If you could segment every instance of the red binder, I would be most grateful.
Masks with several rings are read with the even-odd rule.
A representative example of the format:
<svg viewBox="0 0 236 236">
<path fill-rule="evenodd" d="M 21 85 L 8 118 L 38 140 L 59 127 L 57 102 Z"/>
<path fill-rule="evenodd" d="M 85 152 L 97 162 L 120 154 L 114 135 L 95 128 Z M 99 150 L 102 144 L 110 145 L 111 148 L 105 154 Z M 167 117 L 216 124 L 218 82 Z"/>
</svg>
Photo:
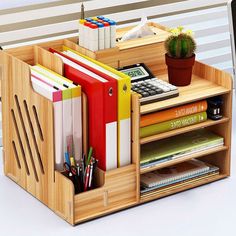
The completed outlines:
<svg viewBox="0 0 236 236">
<path fill-rule="evenodd" d="M 98 163 L 99 168 L 105 171 L 106 170 L 117 168 L 117 99 L 117 81 L 113 80 L 108 80 L 104 78 L 104 81 L 101 81 L 95 78 L 86 72 L 86 67 L 82 70 L 78 69 L 76 65 L 80 66 L 77 61 L 51 48 L 49 50 L 60 57 L 64 63 L 64 76 L 73 81 L 73 82 L 82 86 L 82 90 L 84 91 L 88 98 L 89 124 L 89 145 L 93 147 L 94 151 L 94 157 L 99 160 Z M 95 73 L 89 71 L 93 74 Z"/>
</svg>

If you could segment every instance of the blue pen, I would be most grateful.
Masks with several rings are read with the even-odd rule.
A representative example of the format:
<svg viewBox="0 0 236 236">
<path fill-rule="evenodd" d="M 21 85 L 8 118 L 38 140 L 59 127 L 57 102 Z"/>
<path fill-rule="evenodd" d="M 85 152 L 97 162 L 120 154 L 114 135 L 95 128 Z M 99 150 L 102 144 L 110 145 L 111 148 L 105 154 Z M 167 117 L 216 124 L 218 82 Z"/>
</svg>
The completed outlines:
<svg viewBox="0 0 236 236">
<path fill-rule="evenodd" d="M 65 161 L 70 167 L 70 162 L 69 153 L 67 152 L 65 152 Z"/>
</svg>

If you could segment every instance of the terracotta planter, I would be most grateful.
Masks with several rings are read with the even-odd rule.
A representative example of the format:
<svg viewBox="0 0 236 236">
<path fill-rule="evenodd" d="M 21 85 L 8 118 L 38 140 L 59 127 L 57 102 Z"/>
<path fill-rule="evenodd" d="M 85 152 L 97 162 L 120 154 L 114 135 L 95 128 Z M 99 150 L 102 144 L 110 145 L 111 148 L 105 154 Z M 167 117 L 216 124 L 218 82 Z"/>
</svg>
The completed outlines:
<svg viewBox="0 0 236 236">
<path fill-rule="evenodd" d="M 168 71 L 169 83 L 170 83 L 176 86 L 186 86 L 190 84 L 191 83 L 192 71 L 193 66 L 195 61 L 195 53 L 192 57 L 183 59 L 179 59 L 170 57 L 166 54 L 165 55 L 166 63 L 168 67 Z"/>
</svg>

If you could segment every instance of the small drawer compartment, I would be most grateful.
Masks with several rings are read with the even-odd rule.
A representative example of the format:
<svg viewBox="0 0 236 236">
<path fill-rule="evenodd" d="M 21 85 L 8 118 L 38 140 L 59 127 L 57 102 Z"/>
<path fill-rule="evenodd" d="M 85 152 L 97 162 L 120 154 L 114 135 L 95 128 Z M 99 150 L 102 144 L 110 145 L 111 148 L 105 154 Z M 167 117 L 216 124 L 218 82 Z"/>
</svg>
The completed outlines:
<svg viewBox="0 0 236 236">
<path fill-rule="evenodd" d="M 99 216 L 119 210 L 123 208 L 137 204 L 136 195 L 137 188 L 136 173 L 136 167 L 135 163 L 130 165 L 106 172 L 99 170 L 96 177 L 100 181 L 99 186 L 103 181 L 104 185 L 96 189 L 92 190 L 74 196 L 74 218 L 75 224 Z"/>
</svg>

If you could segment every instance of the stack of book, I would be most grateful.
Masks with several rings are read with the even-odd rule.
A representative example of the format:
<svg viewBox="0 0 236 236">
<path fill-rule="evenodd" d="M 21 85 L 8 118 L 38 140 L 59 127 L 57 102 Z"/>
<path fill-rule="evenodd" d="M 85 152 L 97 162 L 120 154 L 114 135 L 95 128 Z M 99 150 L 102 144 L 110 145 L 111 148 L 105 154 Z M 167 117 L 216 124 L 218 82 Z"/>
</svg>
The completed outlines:
<svg viewBox="0 0 236 236">
<path fill-rule="evenodd" d="M 206 114 L 207 106 L 207 100 L 202 101 L 193 103 L 161 111 L 145 115 L 141 117 L 140 126 L 140 137 L 143 138 L 176 129 L 192 125 L 203 122 L 207 120 L 207 112 Z"/>
<path fill-rule="evenodd" d="M 213 176 L 219 174 L 219 168 L 210 164 L 204 162 L 199 160 L 194 159 L 192 160 L 177 164 L 172 166 L 157 170 L 141 175 L 141 193 L 145 193 L 153 191 L 159 190 L 164 187 L 171 187 L 177 184 L 185 183 L 185 182 L 198 179 L 201 179 Z"/>
<path fill-rule="evenodd" d="M 149 168 L 154 166 L 160 163 L 187 156 L 195 153 L 224 145 L 224 141 L 223 137 L 219 136 L 212 132 L 206 129 L 202 129 L 190 132 L 168 138 L 161 140 L 142 145 L 141 149 L 141 153 L 140 164 L 141 168 Z"/>
</svg>

